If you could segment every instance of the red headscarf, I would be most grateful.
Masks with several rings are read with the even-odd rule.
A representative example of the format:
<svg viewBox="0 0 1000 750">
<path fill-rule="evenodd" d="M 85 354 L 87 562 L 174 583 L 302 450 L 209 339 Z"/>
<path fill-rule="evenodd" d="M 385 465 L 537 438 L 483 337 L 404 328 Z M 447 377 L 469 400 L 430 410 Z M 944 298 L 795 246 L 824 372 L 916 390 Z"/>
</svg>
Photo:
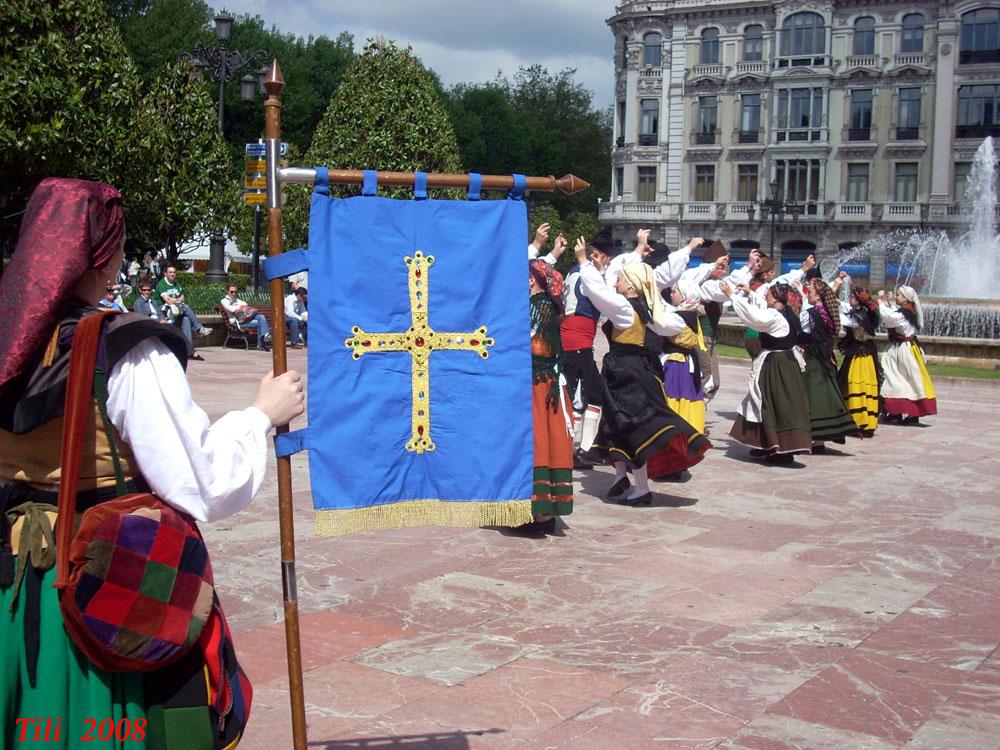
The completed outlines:
<svg viewBox="0 0 1000 750">
<path fill-rule="evenodd" d="M 125 224 L 121 194 L 111 185 L 76 179 L 47 178 L 37 186 L 27 204 L 16 249 L 0 283 L 0 383 L 0 394 L 39 354 L 68 306 L 72 290 L 87 270 L 106 267 L 124 240 Z"/>
</svg>

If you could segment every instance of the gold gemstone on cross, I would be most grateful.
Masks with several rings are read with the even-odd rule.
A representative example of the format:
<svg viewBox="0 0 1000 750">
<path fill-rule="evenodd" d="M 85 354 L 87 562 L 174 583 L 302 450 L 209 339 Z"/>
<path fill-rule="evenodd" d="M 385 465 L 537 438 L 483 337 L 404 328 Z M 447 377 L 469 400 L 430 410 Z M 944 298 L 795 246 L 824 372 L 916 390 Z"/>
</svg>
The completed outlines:
<svg viewBox="0 0 1000 750">
<path fill-rule="evenodd" d="M 432 352 L 438 350 L 475 351 L 483 360 L 489 357 L 488 347 L 495 345 L 495 339 L 486 336 L 487 326 L 482 326 L 471 332 L 440 332 L 432 329 L 428 320 L 429 270 L 435 261 L 434 255 L 425 255 L 419 250 L 403 259 L 408 271 L 411 324 L 408 330 L 400 332 L 370 333 L 354 325 L 351 330 L 353 336 L 344 341 L 355 361 L 367 353 L 407 352 L 411 358 L 411 439 L 404 445 L 407 451 L 420 454 L 437 449 L 430 434 L 430 418 L 431 394 L 429 376 L 429 359 Z"/>
</svg>

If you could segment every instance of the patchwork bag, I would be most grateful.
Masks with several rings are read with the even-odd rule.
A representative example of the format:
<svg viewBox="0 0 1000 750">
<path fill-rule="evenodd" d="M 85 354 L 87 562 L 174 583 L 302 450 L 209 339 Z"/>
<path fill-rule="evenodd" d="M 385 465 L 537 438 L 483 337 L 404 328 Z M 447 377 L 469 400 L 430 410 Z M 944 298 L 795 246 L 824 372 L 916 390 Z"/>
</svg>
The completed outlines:
<svg viewBox="0 0 1000 750">
<path fill-rule="evenodd" d="M 193 519 L 149 493 L 128 494 L 106 411 L 106 383 L 99 372 L 98 402 L 114 459 L 119 497 L 84 510 L 76 529 L 73 522 L 76 510 L 76 490 L 83 440 L 93 408 L 93 393 L 97 355 L 105 314 L 88 315 L 79 322 L 73 342 L 67 386 L 56 541 L 57 563 L 57 587 L 65 626 L 74 643 L 92 664 L 103 670 L 141 672 L 160 669 L 180 659 L 198 642 L 207 623 L 216 614 L 217 604 L 207 548 Z"/>
</svg>

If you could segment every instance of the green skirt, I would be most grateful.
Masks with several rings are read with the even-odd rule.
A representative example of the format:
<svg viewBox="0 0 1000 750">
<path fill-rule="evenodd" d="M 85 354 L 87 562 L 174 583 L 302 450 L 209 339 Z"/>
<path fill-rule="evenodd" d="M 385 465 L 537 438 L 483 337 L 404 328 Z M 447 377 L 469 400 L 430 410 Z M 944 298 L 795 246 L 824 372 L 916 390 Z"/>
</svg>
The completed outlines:
<svg viewBox="0 0 1000 750">
<path fill-rule="evenodd" d="M 10 611 L 15 588 L 0 589 L 0 662 L 4 670 L 0 682 L 0 706 L 4 712 L 0 732 L 0 747 L 57 750 L 85 747 L 95 750 L 143 750 L 151 747 L 144 703 L 143 675 L 136 673 L 108 673 L 95 669 L 78 651 L 65 630 L 56 590 L 52 588 L 56 572 L 54 567 L 41 574 L 28 564 L 15 607 Z M 24 623 L 30 597 L 26 585 L 28 576 L 43 575 L 39 592 L 39 647 L 35 685 L 30 685 Z M 28 717 L 44 720 L 40 722 L 17 722 Z"/>
<path fill-rule="evenodd" d="M 814 442 L 827 441 L 843 443 L 846 436 L 858 434 L 858 428 L 846 405 L 836 380 L 836 372 L 831 368 L 824 367 L 815 356 L 807 352 L 805 356 L 806 368 L 803 374 L 804 385 L 808 399 L 812 438 Z"/>
</svg>

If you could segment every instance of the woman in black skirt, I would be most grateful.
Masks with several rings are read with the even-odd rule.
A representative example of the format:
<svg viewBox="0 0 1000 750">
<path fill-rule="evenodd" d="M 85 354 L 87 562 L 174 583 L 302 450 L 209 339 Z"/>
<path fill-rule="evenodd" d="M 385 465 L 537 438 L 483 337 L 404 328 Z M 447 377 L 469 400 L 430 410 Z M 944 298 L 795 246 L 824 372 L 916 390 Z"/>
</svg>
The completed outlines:
<svg viewBox="0 0 1000 750">
<path fill-rule="evenodd" d="M 631 505 L 648 505 L 653 499 L 648 485 L 647 460 L 660 452 L 669 452 L 672 465 L 682 470 L 701 461 L 710 444 L 707 438 L 669 408 L 663 386 L 662 369 L 658 357 L 662 345 L 660 337 L 677 335 L 687 328 L 683 319 L 663 303 L 657 290 L 653 268 L 644 263 L 634 263 L 623 267 L 612 290 L 607 286 L 599 260 L 587 262 L 584 256 L 581 260 L 582 291 L 608 319 L 605 330 L 609 339 L 609 352 L 604 358 L 602 372 L 605 390 L 601 421 L 592 451 L 601 457 L 614 463 L 617 478 L 608 493 L 608 498 L 623 496 L 621 503 Z M 629 493 L 628 468 L 632 470 L 635 486 Z"/>
<path fill-rule="evenodd" d="M 749 299 L 749 289 L 741 288 L 737 294 L 727 283 L 722 283 L 719 290 L 732 300 L 734 310 L 744 325 L 759 332 L 762 349 L 752 360 L 750 388 L 740 407 L 740 412 L 730 433 L 735 440 L 750 447 L 752 456 L 765 458 L 772 463 L 790 463 L 795 453 L 810 452 L 812 443 L 808 401 L 802 375 L 804 364 L 795 350 L 800 328 L 799 311 L 801 299 L 793 288 L 785 284 L 773 284 L 765 294 L 766 308 L 761 308 Z"/>
</svg>

